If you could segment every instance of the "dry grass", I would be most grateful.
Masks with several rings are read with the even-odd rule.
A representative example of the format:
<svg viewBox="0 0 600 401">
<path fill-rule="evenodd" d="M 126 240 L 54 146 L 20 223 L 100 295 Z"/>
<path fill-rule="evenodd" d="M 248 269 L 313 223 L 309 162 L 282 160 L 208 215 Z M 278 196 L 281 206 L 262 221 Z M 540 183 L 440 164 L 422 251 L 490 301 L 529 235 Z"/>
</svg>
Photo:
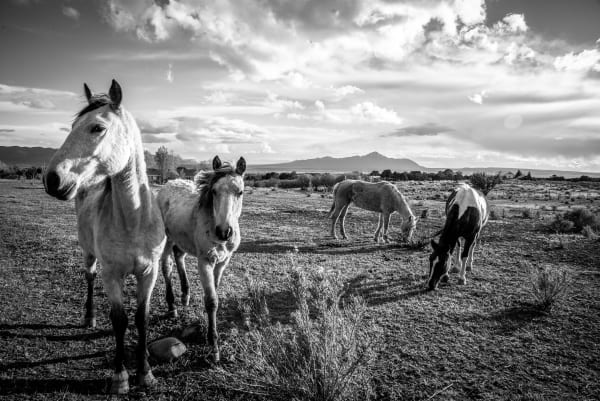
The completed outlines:
<svg viewBox="0 0 600 401">
<path fill-rule="evenodd" d="M 225 272 L 219 292 L 218 324 L 222 346 L 222 367 L 211 366 L 204 338 L 205 320 L 202 292 L 194 258 L 187 259 L 193 297 L 189 308 L 180 308 L 180 320 L 167 320 L 163 278 L 159 278 L 152 301 L 149 339 L 181 334 L 184 329 L 199 322 L 200 334 L 184 339 L 189 352 L 175 362 L 152 365 L 159 384 L 155 389 L 142 391 L 131 382 L 132 392 L 126 399 L 228 400 L 269 399 L 275 395 L 243 392 L 221 386 L 206 386 L 216 375 L 241 372 L 252 356 L 240 351 L 238 343 L 254 344 L 248 333 L 282 330 L 282 338 L 290 342 L 298 305 L 289 283 L 296 268 L 333 274 L 344 289 L 343 301 L 355 295 L 364 300 L 367 334 L 381 335 L 381 346 L 376 348 L 371 370 L 373 398 L 385 400 L 472 400 L 600 399 L 599 347 L 600 329 L 600 256 L 597 242 L 577 234 L 559 235 L 563 247 L 548 247 L 557 234 L 540 230 L 540 226 L 567 210 L 563 198 L 531 201 L 533 196 L 570 191 L 578 208 L 590 203 L 575 193 L 597 193 L 599 188 L 562 183 L 552 184 L 536 182 L 501 183 L 490 194 L 493 209 L 502 210 L 502 219 L 488 221 L 477 247 L 473 271 L 467 273 L 467 286 L 457 286 L 455 274 L 434 293 L 423 291 L 428 266 L 429 246 L 413 249 L 402 243 L 376 244 L 372 239 L 377 223 L 377 215 L 351 207 L 346 224 L 349 241 L 328 238 L 329 221 L 326 217 L 332 201 L 298 191 L 256 189 L 245 197 L 241 224 L 243 243 Z M 96 283 L 98 330 L 80 328 L 85 291 L 72 202 L 58 202 L 46 196 L 40 187 L 19 186 L 17 182 L 0 180 L 0 399 L 104 400 L 115 347 L 100 277 Z M 553 305 L 551 315 L 531 306 L 530 265 L 566 270 L 572 291 Z M 404 182 L 400 190 L 429 210 L 429 218 L 419 221 L 416 235 L 424 238 L 442 227 L 444 202 L 434 194 L 444 194 L 456 184 L 451 182 Z M 126 340 L 130 373 L 134 373 L 133 357 L 136 334 L 132 319 L 135 309 L 135 281 L 128 278 L 124 291 L 130 324 Z M 540 205 L 541 219 L 521 219 L 522 208 Z M 312 333 L 318 333 L 315 305 L 308 301 Z M 390 238 L 400 238 L 397 215 L 391 219 Z M 244 304 L 261 297 L 265 299 L 245 309 Z M 267 316 L 269 321 L 257 323 L 257 316 Z M 350 310 L 340 305 L 340 313 Z"/>
<path fill-rule="evenodd" d="M 547 266 L 542 268 L 531 268 L 531 292 L 533 296 L 535 305 L 542 311 L 549 311 L 557 304 L 563 302 L 567 295 L 570 286 L 570 282 L 567 271 L 563 269 L 554 269 Z"/>
</svg>

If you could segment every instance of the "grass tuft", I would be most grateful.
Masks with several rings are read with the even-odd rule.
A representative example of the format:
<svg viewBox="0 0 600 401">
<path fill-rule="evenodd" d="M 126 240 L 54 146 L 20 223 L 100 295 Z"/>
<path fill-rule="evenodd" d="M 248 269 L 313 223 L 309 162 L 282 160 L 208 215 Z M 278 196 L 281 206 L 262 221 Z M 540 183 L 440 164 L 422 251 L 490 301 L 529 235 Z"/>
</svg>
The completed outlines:
<svg viewBox="0 0 600 401">
<path fill-rule="evenodd" d="M 565 269 L 553 269 L 546 267 L 539 269 L 532 269 L 530 274 L 531 286 L 531 292 L 534 298 L 535 304 L 540 310 L 549 311 L 558 303 L 564 300 L 567 294 L 570 284 L 570 280 Z"/>
<path fill-rule="evenodd" d="M 265 300 L 264 291 L 257 282 L 250 282 L 248 289 L 250 301 L 243 309 L 251 323 L 246 324 L 250 331 L 233 336 L 232 351 L 236 356 L 231 370 L 223 370 L 211 377 L 209 385 L 223 388 L 238 393 L 262 396 L 283 400 L 297 399 L 334 401 L 339 400 L 363 400 L 373 397 L 372 368 L 375 356 L 374 347 L 378 339 L 367 319 L 367 308 L 362 298 L 352 297 L 342 300 L 343 288 L 336 276 L 330 273 L 293 268 L 287 288 L 296 302 L 296 310 L 292 313 L 290 325 L 284 325 L 279 322 L 272 325 L 268 307 Z"/>
</svg>

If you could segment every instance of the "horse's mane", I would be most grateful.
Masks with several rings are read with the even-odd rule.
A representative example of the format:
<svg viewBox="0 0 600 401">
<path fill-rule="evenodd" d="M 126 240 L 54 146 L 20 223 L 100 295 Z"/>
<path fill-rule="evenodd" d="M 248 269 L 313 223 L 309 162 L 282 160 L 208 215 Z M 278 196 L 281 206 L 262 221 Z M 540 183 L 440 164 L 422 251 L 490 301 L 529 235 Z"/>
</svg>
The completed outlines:
<svg viewBox="0 0 600 401">
<path fill-rule="evenodd" d="M 224 162 L 220 168 L 215 170 L 204 170 L 197 173 L 194 178 L 194 183 L 199 194 L 199 207 L 211 207 L 212 205 L 213 197 L 212 188 L 217 181 L 228 175 L 235 175 L 236 173 L 234 168 L 229 162 Z"/>
<path fill-rule="evenodd" d="M 76 117 L 79 118 L 87 113 L 97 109 L 106 105 L 113 107 L 114 103 L 107 94 L 94 94 L 90 99 L 89 103 L 79 112 L 78 112 Z"/>
</svg>

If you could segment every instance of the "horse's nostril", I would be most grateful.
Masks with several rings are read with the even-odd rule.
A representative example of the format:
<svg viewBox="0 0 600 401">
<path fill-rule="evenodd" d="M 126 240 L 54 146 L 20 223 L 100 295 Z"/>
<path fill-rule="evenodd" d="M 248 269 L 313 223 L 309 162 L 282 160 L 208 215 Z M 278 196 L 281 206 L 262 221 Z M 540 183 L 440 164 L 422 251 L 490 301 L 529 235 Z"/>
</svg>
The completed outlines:
<svg viewBox="0 0 600 401">
<path fill-rule="evenodd" d="M 49 193 L 56 193 L 60 185 L 60 178 L 56 172 L 55 171 L 51 171 L 46 174 L 45 181 L 46 188 Z"/>
</svg>

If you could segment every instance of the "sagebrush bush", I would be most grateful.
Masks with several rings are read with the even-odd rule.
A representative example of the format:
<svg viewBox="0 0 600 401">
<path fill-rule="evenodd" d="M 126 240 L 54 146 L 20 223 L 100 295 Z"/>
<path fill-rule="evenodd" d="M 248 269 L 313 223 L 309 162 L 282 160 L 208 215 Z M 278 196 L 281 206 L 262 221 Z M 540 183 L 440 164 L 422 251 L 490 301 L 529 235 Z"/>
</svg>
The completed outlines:
<svg viewBox="0 0 600 401">
<path fill-rule="evenodd" d="M 570 283 L 566 270 L 548 268 L 548 266 L 540 269 L 535 268 L 531 270 L 531 290 L 536 306 L 542 310 L 546 311 L 550 311 L 553 306 L 564 299 L 566 296 Z"/>
<path fill-rule="evenodd" d="M 491 220 L 498 220 L 499 218 L 495 209 L 491 209 L 490 211 L 489 218 Z"/>
<path fill-rule="evenodd" d="M 303 269 L 295 268 L 291 275 L 288 289 L 296 304 L 296 309 L 291 315 L 290 325 L 278 323 L 272 325 L 268 307 L 265 300 L 264 289 L 257 289 L 256 283 L 251 283 L 248 293 L 250 300 L 242 310 L 252 322 L 246 325 L 250 331 L 234 333 L 231 345 L 235 360 L 230 371 L 224 370 L 213 376 L 209 384 L 236 392 L 259 395 L 281 400 L 364 400 L 372 397 L 372 367 L 375 355 L 374 348 L 380 338 L 368 321 L 367 309 L 363 300 L 356 297 L 341 298 L 343 287 L 335 276 L 317 271 L 307 272 Z"/>
<path fill-rule="evenodd" d="M 531 219 L 532 217 L 532 210 L 528 208 L 526 208 L 522 210 L 522 218 L 527 219 Z"/>
<path fill-rule="evenodd" d="M 594 239 L 598 238 L 598 236 L 592 227 L 588 225 L 587 225 L 583 227 L 582 232 L 583 236 L 590 239 Z"/>
<path fill-rule="evenodd" d="M 591 229 L 596 230 L 600 229 L 600 217 L 594 213 L 590 210 L 585 208 L 575 208 L 571 210 L 564 213 L 564 219 L 568 220 L 573 222 L 575 231 L 577 232 L 581 232 L 585 226 L 589 226 Z"/>
<path fill-rule="evenodd" d="M 550 230 L 556 233 L 571 233 L 574 228 L 574 223 L 569 220 L 565 220 L 562 215 L 557 214 L 552 222 L 547 226 Z"/>
</svg>

